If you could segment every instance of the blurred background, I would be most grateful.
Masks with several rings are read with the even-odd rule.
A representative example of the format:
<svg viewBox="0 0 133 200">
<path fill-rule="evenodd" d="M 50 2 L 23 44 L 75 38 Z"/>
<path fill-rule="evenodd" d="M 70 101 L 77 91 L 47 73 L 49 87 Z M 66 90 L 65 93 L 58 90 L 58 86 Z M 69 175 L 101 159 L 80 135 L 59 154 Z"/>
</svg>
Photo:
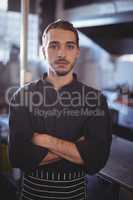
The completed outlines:
<svg viewBox="0 0 133 200">
<path fill-rule="evenodd" d="M 57 19 L 61 18 L 72 22 L 79 32 L 81 53 L 80 57 L 74 69 L 78 76 L 79 80 L 90 86 L 101 90 L 107 98 L 113 121 L 113 134 L 126 140 L 133 141 L 133 0 L 51 0 L 29 0 L 28 22 L 27 53 L 26 67 L 24 65 L 25 75 L 24 79 L 26 83 L 40 78 L 43 73 L 47 71 L 47 66 L 41 51 L 41 39 L 43 31 L 47 25 Z M 9 132 L 8 127 L 8 118 L 9 106 L 5 96 L 10 87 L 14 87 L 13 92 L 20 86 L 21 46 L 21 38 L 22 8 L 23 0 L 1 0 L 0 3 L 0 165 L 1 175 L 6 177 L 4 184 L 8 187 L 10 179 L 13 189 L 17 182 L 20 178 L 21 174 L 18 169 L 12 169 L 8 160 L 7 152 L 8 144 L 8 136 Z M 121 195 L 121 199 L 130 199 L 128 192 Z M 3 179 L 1 179 L 3 184 Z"/>
</svg>

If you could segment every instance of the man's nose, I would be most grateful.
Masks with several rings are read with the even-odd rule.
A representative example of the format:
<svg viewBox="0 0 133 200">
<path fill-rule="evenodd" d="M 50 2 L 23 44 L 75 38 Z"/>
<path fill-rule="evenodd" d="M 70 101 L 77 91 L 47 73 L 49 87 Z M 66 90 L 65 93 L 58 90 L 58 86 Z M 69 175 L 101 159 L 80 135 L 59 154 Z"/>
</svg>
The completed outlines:
<svg viewBox="0 0 133 200">
<path fill-rule="evenodd" d="M 63 59 L 66 55 L 66 51 L 64 47 L 60 47 L 60 49 L 58 51 L 58 55 L 59 57 L 63 57 Z"/>
</svg>

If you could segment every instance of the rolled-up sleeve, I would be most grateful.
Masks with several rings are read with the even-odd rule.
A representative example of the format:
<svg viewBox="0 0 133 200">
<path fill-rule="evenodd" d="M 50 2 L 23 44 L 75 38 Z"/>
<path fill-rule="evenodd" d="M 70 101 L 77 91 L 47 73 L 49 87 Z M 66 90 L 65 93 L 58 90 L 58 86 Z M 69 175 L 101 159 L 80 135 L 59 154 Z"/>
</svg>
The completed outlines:
<svg viewBox="0 0 133 200">
<path fill-rule="evenodd" d="M 83 131 L 84 132 L 85 140 L 80 141 L 76 142 L 77 149 L 78 149 L 81 156 L 85 163 L 85 167 L 88 174 L 94 174 L 101 170 L 105 165 L 107 161 L 109 156 L 111 143 L 112 139 L 112 124 L 110 115 L 106 100 L 106 98 L 102 95 L 101 94 L 100 101 L 100 105 L 96 107 L 97 111 L 95 110 L 92 115 L 88 117 L 84 124 Z"/>
<path fill-rule="evenodd" d="M 48 150 L 35 145 L 31 142 L 32 138 L 33 132 L 30 120 L 29 115 L 28 109 L 24 106 L 17 105 L 18 103 L 18 94 L 15 94 L 10 103 L 9 122 L 9 146 L 8 150 L 9 154 L 9 159 L 11 163 L 14 168 L 19 168 L 23 171 L 27 171 L 33 169 L 38 166 L 41 161 L 46 155 L 48 152 Z"/>
</svg>

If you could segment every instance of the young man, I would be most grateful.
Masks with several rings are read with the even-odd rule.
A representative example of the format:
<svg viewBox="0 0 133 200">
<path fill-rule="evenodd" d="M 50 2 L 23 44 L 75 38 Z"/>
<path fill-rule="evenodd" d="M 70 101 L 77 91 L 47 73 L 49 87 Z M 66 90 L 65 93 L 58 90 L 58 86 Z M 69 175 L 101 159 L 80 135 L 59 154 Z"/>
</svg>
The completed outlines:
<svg viewBox="0 0 133 200">
<path fill-rule="evenodd" d="M 78 81 L 76 75 L 72 73 L 74 65 L 80 54 L 78 33 L 71 23 L 63 20 L 58 20 L 49 25 L 45 30 L 42 39 L 42 48 L 44 56 L 49 66 L 48 73 L 43 75 L 43 78 L 35 82 L 28 84 L 15 93 L 10 104 L 10 122 L 9 157 L 13 167 L 20 168 L 24 173 L 21 195 L 21 199 L 26 200 L 30 199 L 35 200 L 62 199 L 77 200 L 86 199 L 85 174 L 94 174 L 104 167 L 109 155 L 111 140 L 111 130 L 109 112 L 105 97 L 98 91 L 85 85 Z"/>
</svg>

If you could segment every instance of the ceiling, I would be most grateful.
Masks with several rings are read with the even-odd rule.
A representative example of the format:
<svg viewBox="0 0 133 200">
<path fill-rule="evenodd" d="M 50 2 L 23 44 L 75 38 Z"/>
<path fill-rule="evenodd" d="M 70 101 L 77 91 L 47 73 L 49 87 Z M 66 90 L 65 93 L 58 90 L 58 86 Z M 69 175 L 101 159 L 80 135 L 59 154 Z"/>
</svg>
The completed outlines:
<svg viewBox="0 0 133 200">
<path fill-rule="evenodd" d="M 101 2 L 101 3 L 109 1 L 107 2 L 112 2 L 115 0 L 77 0 L 79 1 L 71 0 L 65 0 L 64 3 L 64 8 L 67 9 L 73 8 L 81 6 L 90 4 L 94 3 L 98 3 Z"/>
<path fill-rule="evenodd" d="M 129 54 L 133 54 L 133 1 L 129 0 L 90 0 L 76 1 L 68 0 L 65 2 L 66 10 L 66 15 L 68 19 L 75 22 L 80 21 L 80 25 L 75 23 L 75 26 L 82 32 L 103 48 L 108 52 L 111 54 L 116 55 Z M 77 12 L 79 17 L 78 19 L 77 14 Z M 81 3 L 76 3 L 76 2 L 80 2 Z M 74 4 L 75 1 L 75 6 Z"/>
<path fill-rule="evenodd" d="M 64 1 L 63 7 L 64 16 L 66 20 L 73 21 L 81 21 L 83 26 L 77 25 L 76 27 L 82 32 L 103 48 L 111 54 L 117 55 L 128 54 L 133 54 L 133 0 L 84 0 L 80 1 L 72 0 L 61 0 Z M 40 5 L 43 14 L 41 22 L 43 22 L 42 27 L 44 28 L 46 23 L 53 21 L 54 16 L 53 14 L 56 6 L 52 3 L 47 3 L 53 1 L 45 0 L 33 0 L 32 4 L 30 4 L 30 12 L 32 13 L 36 12 L 36 2 L 41 2 Z M 9 0 L 9 9 L 20 10 L 20 2 L 18 5 L 18 0 Z M 87 22 L 85 26 L 83 22 L 85 19 Z M 60 2 L 60 0 L 57 0 L 53 2 Z M 40 17 L 41 19 L 41 15 L 39 13 Z M 41 25 L 40 28 L 41 30 Z"/>
<path fill-rule="evenodd" d="M 86 35 L 103 48 L 108 52 L 111 54 L 116 55 L 129 54 L 133 54 L 133 22 L 128 22 L 124 23 L 118 23 L 110 25 L 105 25 L 90 27 L 79 28 L 79 30 L 85 34 Z"/>
</svg>

